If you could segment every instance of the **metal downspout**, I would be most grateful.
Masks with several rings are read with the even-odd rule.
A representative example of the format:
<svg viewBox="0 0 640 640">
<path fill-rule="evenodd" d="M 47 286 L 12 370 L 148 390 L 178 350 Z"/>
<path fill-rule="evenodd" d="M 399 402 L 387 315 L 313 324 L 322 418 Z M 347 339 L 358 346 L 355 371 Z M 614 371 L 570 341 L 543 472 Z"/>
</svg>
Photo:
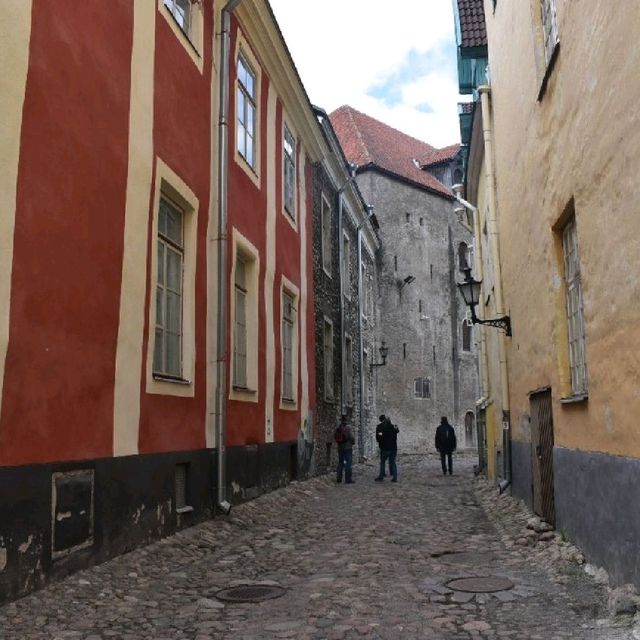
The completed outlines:
<svg viewBox="0 0 640 640">
<path fill-rule="evenodd" d="M 229 62 L 231 14 L 242 0 L 229 0 L 223 8 L 221 13 L 222 29 L 221 33 L 220 60 L 218 163 L 218 239 L 219 243 L 218 258 L 218 316 L 217 339 L 217 381 L 215 405 L 217 418 L 216 423 L 216 441 L 218 448 L 218 481 L 217 504 L 226 515 L 231 511 L 231 504 L 227 501 L 226 488 L 226 370 L 227 360 L 226 353 L 227 331 L 227 247 L 228 233 L 227 229 L 228 215 L 227 205 L 228 185 L 228 120 L 229 98 Z"/>
<path fill-rule="evenodd" d="M 345 397 L 346 393 L 344 360 L 345 344 L 345 335 L 344 327 L 345 321 L 344 288 L 344 268 L 343 264 L 344 260 L 343 237 L 343 211 L 342 194 L 348 182 L 338 191 L 338 246 L 339 268 L 340 324 L 341 384 L 340 398 L 341 416 L 344 416 L 346 412 L 346 406 Z"/>
<path fill-rule="evenodd" d="M 491 89 L 486 84 L 478 88 L 481 100 L 486 167 L 486 176 L 488 187 L 488 201 L 489 207 L 487 223 L 491 254 L 494 270 L 494 282 L 496 305 L 496 311 L 499 317 L 506 314 L 503 296 L 499 240 L 499 233 L 497 221 L 497 201 L 494 160 L 492 122 L 490 100 Z M 500 486 L 501 493 L 511 482 L 511 460 L 510 449 L 511 441 L 510 418 L 510 407 L 506 337 L 503 332 L 499 332 L 499 349 L 501 384 L 501 398 L 503 414 L 503 431 L 507 431 L 504 443 L 504 467 L 506 478 Z"/>
</svg>

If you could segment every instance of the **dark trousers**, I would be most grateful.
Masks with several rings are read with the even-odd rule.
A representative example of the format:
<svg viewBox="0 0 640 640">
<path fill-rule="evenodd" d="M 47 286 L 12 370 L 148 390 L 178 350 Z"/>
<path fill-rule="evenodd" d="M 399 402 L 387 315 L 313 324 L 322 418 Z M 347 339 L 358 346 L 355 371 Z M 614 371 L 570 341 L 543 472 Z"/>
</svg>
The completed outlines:
<svg viewBox="0 0 640 640">
<path fill-rule="evenodd" d="M 345 481 L 347 483 L 352 483 L 352 448 L 348 449 L 343 449 L 338 451 L 338 463 L 336 473 L 336 478 L 337 482 L 342 482 L 343 471 L 344 469 Z"/>
<path fill-rule="evenodd" d="M 441 463 L 442 467 L 443 474 L 447 474 L 447 467 L 445 463 L 445 457 L 446 455 L 448 466 L 448 471 L 451 476 L 452 472 L 452 452 L 440 452 Z"/>
</svg>

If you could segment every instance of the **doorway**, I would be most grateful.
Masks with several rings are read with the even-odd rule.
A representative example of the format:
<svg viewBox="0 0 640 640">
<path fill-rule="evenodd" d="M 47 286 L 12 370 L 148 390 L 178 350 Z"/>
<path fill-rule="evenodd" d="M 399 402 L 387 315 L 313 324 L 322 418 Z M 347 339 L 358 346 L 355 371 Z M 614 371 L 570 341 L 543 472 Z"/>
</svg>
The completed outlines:
<svg viewBox="0 0 640 640">
<path fill-rule="evenodd" d="M 533 497 L 534 512 L 540 516 L 551 525 L 555 526 L 554 483 L 553 476 L 553 454 L 554 442 L 551 389 L 547 389 L 530 395 L 532 463 Z"/>
<path fill-rule="evenodd" d="M 471 411 L 467 411 L 464 421 L 465 431 L 465 448 L 472 448 L 476 446 L 476 439 L 475 418 L 475 414 Z"/>
</svg>

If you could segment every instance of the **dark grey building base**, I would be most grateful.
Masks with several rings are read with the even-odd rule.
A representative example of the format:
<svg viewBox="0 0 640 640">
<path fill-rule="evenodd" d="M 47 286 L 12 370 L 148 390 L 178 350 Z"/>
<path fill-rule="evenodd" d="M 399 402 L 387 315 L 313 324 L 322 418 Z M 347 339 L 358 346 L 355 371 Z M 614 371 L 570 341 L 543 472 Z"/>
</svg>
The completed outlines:
<svg viewBox="0 0 640 640">
<path fill-rule="evenodd" d="M 532 472 L 531 443 L 513 440 L 511 442 L 511 463 L 512 473 L 511 492 L 513 496 L 523 500 L 528 507 L 533 510 L 533 495 Z"/>
<path fill-rule="evenodd" d="M 556 528 L 566 533 L 584 552 L 589 562 L 603 567 L 608 571 L 611 583 L 617 585 L 628 583 L 640 584 L 640 555 L 639 551 L 640 531 L 640 460 L 555 447 L 554 452 L 554 472 L 556 519 Z"/>
<path fill-rule="evenodd" d="M 0 603 L 15 599 L 80 569 L 94 565 L 212 517 L 217 497 L 217 450 L 198 450 L 192 451 L 0 468 Z M 236 504 L 278 487 L 305 475 L 312 452 L 307 444 L 294 442 L 231 448 L 227 450 L 227 500 Z M 176 500 L 177 484 L 185 502 L 177 509 Z M 176 474 L 178 464 L 183 473 Z"/>
</svg>

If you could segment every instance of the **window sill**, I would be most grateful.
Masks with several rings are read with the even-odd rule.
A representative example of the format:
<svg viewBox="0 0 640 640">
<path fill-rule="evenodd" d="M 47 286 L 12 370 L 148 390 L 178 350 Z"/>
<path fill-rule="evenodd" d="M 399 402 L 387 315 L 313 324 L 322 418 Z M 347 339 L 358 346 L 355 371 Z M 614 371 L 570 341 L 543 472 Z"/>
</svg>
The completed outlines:
<svg viewBox="0 0 640 640">
<path fill-rule="evenodd" d="M 191 381 L 180 377 L 165 375 L 154 373 L 152 376 L 154 380 L 158 381 L 163 382 L 173 383 L 181 385 L 189 386 L 192 384 Z"/>
<path fill-rule="evenodd" d="M 199 58 L 201 58 L 200 53 L 193 42 L 190 36 L 183 28 L 175 17 L 171 10 L 165 5 L 164 9 L 177 28 L 184 37 L 188 46 L 192 49 L 194 54 Z"/>
<path fill-rule="evenodd" d="M 183 514 L 190 513 L 194 511 L 194 508 L 191 506 L 186 506 L 182 507 L 176 508 L 176 513 L 179 514 Z"/>
<path fill-rule="evenodd" d="M 330 271 L 327 270 L 326 267 L 323 266 L 323 270 L 325 274 L 329 279 L 333 279 L 332 275 L 331 275 Z"/>
<path fill-rule="evenodd" d="M 293 399 L 289 398 L 282 398 L 281 400 L 283 404 L 290 405 L 295 405 L 296 403 L 297 402 Z"/>
<path fill-rule="evenodd" d="M 576 404 L 588 401 L 588 394 L 578 394 L 567 397 L 562 397 L 559 402 L 563 405 Z"/>
<path fill-rule="evenodd" d="M 257 393 L 257 390 L 242 386 L 236 385 L 232 385 L 233 390 L 240 393 L 253 394 Z"/>
</svg>

